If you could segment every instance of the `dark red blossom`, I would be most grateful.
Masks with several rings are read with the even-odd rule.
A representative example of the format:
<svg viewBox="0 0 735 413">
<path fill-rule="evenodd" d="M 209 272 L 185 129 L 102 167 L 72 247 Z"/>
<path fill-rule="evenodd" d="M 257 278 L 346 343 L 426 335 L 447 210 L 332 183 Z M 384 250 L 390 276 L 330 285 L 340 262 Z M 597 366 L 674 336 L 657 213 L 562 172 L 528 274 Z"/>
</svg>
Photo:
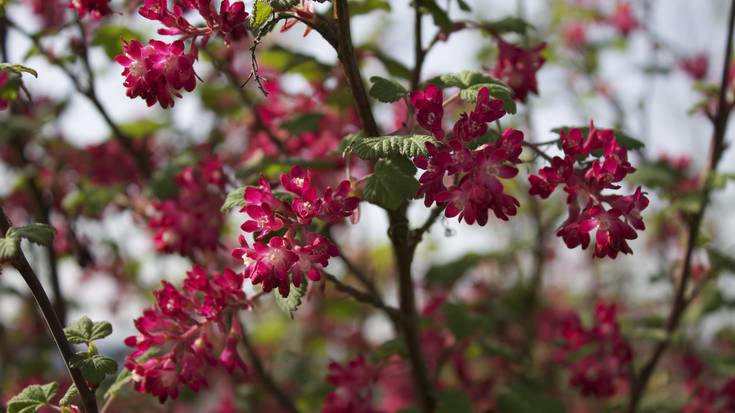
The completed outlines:
<svg viewBox="0 0 735 413">
<path fill-rule="evenodd" d="M 442 126 L 443 110 L 443 94 L 441 89 L 433 85 L 429 84 L 425 90 L 419 90 L 411 93 L 410 98 L 412 104 L 416 111 L 416 118 L 418 122 L 422 127 L 430 132 L 438 139 L 443 139 L 444 135 Z"/>
<path fill-rule="evenodd" d="M 9 75 L 6 71 L 2 70 L 0 70 L 0 91 L 8 83 L 9 79 Z M 1 98 L 0 99 L 0 110 L 5 110 L 9 106 L 9 102 L 8 101 Z"/>
<path fill-rule="evenodd" d="M 366 361 L 367 360 L 361 355 L 343 365 L 336 362 L 331 362 L 328 367 L 327 382 L 335 387 L 326 397 L 322 409 L 322 413 L 380 413 L 373 406 L 373 390 L 377 377 L 378 370 Z"/>
<path fill-rule="evenodd" d="M 538 94 L 538 88 L 536 76 L 537 71 L 541 68 L 544 63 L 542 52 L 547 44 L 543 43 L 531 48 L 525 48 L 514 45 L 498 38 L 497 42 L 498 46 L 498 55 L 496 65 L 492 72 L 493 76 L 506 82 L 513 90 L 515 99 L 521 102 L 525 102 L 529 93 Z"/>
<path fill-rule="evenodd" d="M 679 59 L 678 64 L 679 68 L 685 72 L 690 77 L 695 80 L 701 81 L 705 79 L 707 75 L 709 66 L 709 59 L 707 55 L 702 53 Z"/>
<path fill-rule="evenodd" d="M 538 174 L 529 176 L 531 187 L 528 193 L 546 198 L 559 186 L 563 186 L 566 193 L 569 214 L 566 220 L 557 231 L 557 236 L 561 237 L 569 248 L 580 246 L 585 250 L 590 244 L 591 236 L 594 232 L 595 256 L 615 258 L 620 251 L 628 255 L 632 253 L 627 241 L 638 238 L 635 229 L 642 230 L 646 229 L 640 213 L 648 206 L 648 199 L 640 187 L 631 195 L 606 194 L 602 191 L 620 189 L 619 183 L 627 175 L 635 170 L 628 161 L 626 148 L 618 144 L 613 130 L 597 130 L 592 123 L 587 137 L 583 137 L 581 130 L 575 128 L 561 133 L 561 144 L 565 157 L 554 156 L 550 165 L 541 169 Z"/>
<path fill-rule="evenodd" d="M 608 18 L 608 22 L 616 28 L 623 36 L 627 36 L 635 29 L 639 27 L 639 23 L 633 12 L 632 5 L 626 1 L 620 1 L 617 5 L 613 15 Z"/>
<path fill-rule="evenodd" d="M 69 3 L 69 8 L 76 10 L 78 14 L 82 17 L 88 14 L 95 19 L 99 19 L 113 12 L 109 7 L 109 0 L 71 0 Z"/>
<path fill-rule="evenodd" d="M 174 107 L 173 96 L 181 97 L 180 90 L 193 91 L 196 84 L 196 77 L 193 68 L 193 64 L 197 57 L 196 50 L 192 47 L 189 53 L 184 52 L 185 47 L 183 41 L 176 41 L 170 44 L 161 41 L 151 40 L 144 47 L 138 40 L 133 40 L 124 44 L 123 49 L 124 54 L 116 56 L 115 60 L 124 67 L 122 74 L 125 78 L 124 85 L 127 89 L 126 95 L 131 98 L 142 97 L 150 107 L 158 101 L 163 108 Z"/>
</svg>

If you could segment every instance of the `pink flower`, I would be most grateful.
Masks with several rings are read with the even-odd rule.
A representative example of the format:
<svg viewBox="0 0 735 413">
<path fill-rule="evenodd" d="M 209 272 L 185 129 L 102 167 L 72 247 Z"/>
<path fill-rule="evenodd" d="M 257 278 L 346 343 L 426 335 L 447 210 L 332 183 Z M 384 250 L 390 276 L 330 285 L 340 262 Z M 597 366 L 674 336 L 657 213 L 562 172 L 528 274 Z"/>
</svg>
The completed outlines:
<svg viewBox="0 0 735 413">
<path fill-rule="evenodd" d="M 498 38 L 497 42 L 498 46 L 498 56 L 496 65 L 493 71 L 493 76 L 506 82 L 513 90 L 515 94 L 513 98 L 521 102 L 525 102 L 529 93 L 538 94 L 538 89 L 536 75 L 537 71 L 543 66 L 544 60 L 541 54 L 546 45 L 543 43 L 531 48 L 522 48 L 506 42 Z"/>
<path fill-rule="evenodd" d="M 585 45 L 586 41 L 586 28 L 583 24 L 575 23 L 569 23 L 562 28 L 563 32 L 565 44 L 572 49 L 580 49 Z"/>
<path fill-rule="evenodd" d="M 620 1 L 617 5 L 613 15 L 608 18 L 608 22 L 612 25 L 624 36 L 626 36 L 635 29 L 639 27 L 639 22 L 634 16 L 632 7 L 630 3 L 626 1 Z"/>
<path fill-rule="evenodd" d="M 709 59 L 707 55 L 702 53 L 688 57 L 684 57 L 679 60 L 678 65 L 680 69 L 693 79 L 700 81 L 705 79 L 707 75 L 709 66 Z"/>
<path fill-rule="evenodd" d="M 247 30 L 245 25 L 248 14 L 245 10 L 245 3 L 241 1 L 237 1 L 231 4 L 229 0 L 223 0 L 220 5 L 219 30 L 223 36 L 226 44 L 243 39 L 247 36 Z"/>
<path fill-rule="evenodd" d="M 373 406 L 373 388 L 377 377 L 375 368 L 366 361 L 364 357 L 361 355 L 344 365 L 332 361 L 328 367 L 327 382 L 336 388 L 326 396 L 322 409 L 322 413 L 379 413 Z"/>
<path fill-rule="evenodd" d="M 71 0 L 69 4 L 69 8 L 76 10 L 81 17 L 83 17 L 87 14 L 90 14 L 95 19 L 99 19 L 111 13 L 112 11 L 109 7 L 109 0 Z"/>
<path fill-rule="evenodd" d="M 193 68 L 193 64 L 196 59 L 196 52 L 193 48 L 189 53 L 184 53 L 184 42 L 176 41 L 170 44 L 151 39 L 145 47 L 138 40 L 133 40 L 124 44 L 123 48 L 124 54 L 116 56 L 115 60 L 124 67 L 122 74 L 125 78 L 124 85 L 127 89 L 127 95 L 131 98 L 142 97 L 150 107 L 158 101 L 163 108 L 173 107 L 174 103 L 172 96 L 181 97 L 180 90 L 193 91 L 196 85 L 196 78 Z"/>
<path fill-rule="evenodd" d="M 420 126 L 433 134 L 438 139 L 443 139 L 444 133 L 442 128 L 443 108 L 443 94 L 441 89 L 433 85 L 429 84 L 424 91 L 415 91 L 411 93 L 410 100 L 416 111 L 416 118 Z"/>
</svg>

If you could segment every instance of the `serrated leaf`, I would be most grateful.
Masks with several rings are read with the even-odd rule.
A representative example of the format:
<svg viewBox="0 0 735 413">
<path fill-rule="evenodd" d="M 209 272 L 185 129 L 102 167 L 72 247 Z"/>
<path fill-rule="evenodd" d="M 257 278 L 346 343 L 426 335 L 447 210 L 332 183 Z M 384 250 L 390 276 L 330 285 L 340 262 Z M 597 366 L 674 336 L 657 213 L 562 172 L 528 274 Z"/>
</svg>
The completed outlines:
<svg viewBox="0 0 735 413">
<path fill-rule="evenodd" d="M 62 398 L 60 399 L 59 404 L 61 406 L 67 406 L 71 404 L 72 400 L 75 396 L 79 394 L 78 390 L 75 384 L 71 384 L 67 389 L 67 390 Z"/>
<path fill-rule="evenodd" d="M 412 162 L 405 158 L 394 158 L 390 159 L 382 159 L 376 163 L 375 169 L 372 175 L 367 181 L 363 194 L 364 199 L 372 203 L 391 210 L 395 210 L 405 201 L 414 197 L 420 186 L 415 177 L 416 169 Z"/>
<path fill-rule="evenodd" d="M 14 72 L 18 74 L 27 73 L 32 75 L 36 78 L 38 78 L 38 72 L 31 68 L 23 65 L 6 63 L 0 63 L 0 70 L 10 71 Z"/>
<path fill-rule="evenodd" d="M 482 83 L 473 85 L 461 90 L 460 95 L 461 99 L 470 102 L 476 102 L 480 90 L 484 88 L 488 89 L 489 93 L 492 98 L 503 100 L 503 108 L 507 113 L 512 114 L 516 113 L 517 107 L 513 97 L 513 91 L 503 84 L 493 83 L 488 83 L 484 84 Z"/>
<path fill-rule="evenodd" d="M 112 327 L 110 323 L 106 321 L 102 321 L 94 322 L 87 317 L 83 316 L 69 325 L 68 327 L 64 328 L 64 332 L 70 343 L 77 344 L 89 344 L 93 341 L 102 339 L 108 336 L 112 333 Z"/>
<path fill-rule="evenodd" d="M 15 228 L 15 232 L 22 238 L 24 238 L 33 243 L 44 246 L 50 246 L 55 234 L 55 229 L 50 225 L 38 223 L 37 223 Z"/>
<path fill-rule="evenodd" d="M 644 143 L 634 138 L 622 131 L 617 129 L 613 129 L 617 142 L 624 147 L 630 150 L 636 150 L 641 149 L 645 146 Z M 580 129 L 583 136 L 586 136 L 590 130 L 588 126 L 582 126 L 578 127 L 572 126 L 563 126 L 552 129 L 551 132 L 559 134 L 563 131 L 567 133 L 572 129 Z"/>
<path fill-rule="evenodd" d="M 33 385 L 29 386 L 8 401 L 7 406 L 7 413 L 36 413 L 43 407 L 51 404 L 53 398 L 58 391 L 58 384 L 54 382 L 43 385 Z"/>
<path fill-rule="evenodd" d="M 351 150 L 351 146 L 354 142 L 356 140 L 364 138 L 366 136 L 361 132 L 358 133 L 350 134 L 344 137 L 338 146 L 337 151 L 340 155 L 344 157 L 348 156 Z"/>
<path fill-rule="evenodd" d="M 110 322 L 104 321 L 99 321 L 93 323 L 91 338 L 92 341 L 100 340 L 112 334 L 112 326 Z"/>
<path fill-rule="evenodd" d="M 117 25 L 110 25 L 106 24 L 97 29 L 92 44 L 96 46 L 101 46 L 107 56 L 112 59 L 123 53 L 122 46 L 124 41 L 138 40 L 140 41 L 142 37 L 140 33 L 136 32 L 125 26 Z"/>
<path fill-rule="evenodd" d="M 369 95 L 383 103 L 393 103 L 408 95 L 408 91 L 396 80 L 383 78 L 378 76 L 374 76 L 370 78 L 372 85 L 369 91 Z"/>
<path fill-rule="evenodd" d="M 111 358 L 97 354 L 93 354 L 85 351 L 83 352 L 78 352 L 71 357 L 69 366 L 80 369 L 86 381 L 92 384 L 97 385 L 101 383 L 107 374 L 115 374 L 117 371 L 117 362 Z"/>
<path fill-rule="evenodd" d="M 105 393 L 104 398 L 108 399 L 113 396 L 120 392 L 125 385 L 132 381 L 132 375 L 128 369 L 123 368 L 117 376 L 114 382 L 110 386 Z"/>
<path fill-rule="evenodd" d="M 5 260 L 9 260 L 15 257 L 19 250 L 20 238 L 14 230 L 14 228 L 10 228 L 6 233 L 5 237 L 0 239 L 0 261 Z"/>
<path fill-rule="evenodd" d="M 251 21 L 251 26 L 256 32 L 262 28 L 271 16 L 273 11 L 273 7 L 268 3 L 262 0 L 258 0 L 253 4 L 253 9 Z"/>
<path fill-rule="evenodd" d="M 355 138 L 346 150 L 353 152 L 362 159 L 369 160 L 373 160 L 389 158 L 400 156 L 413 157 L 427 153 L 426 144 L 431 143 L 435 145 L 439 144 L 433 137 L 426 135 L 387 136 L 369 137 L 362 135 Z"/>
<path fill-rule="evenodd" d="M 235 208 L 242 208 L 245 204 L 244 196 L 245 188 L 244 186 L 236 189 L 228 193 L 226 198 L 220 210 L 224 212 Z"/>
<path fill-rule="evenodd" d="M 302 299 L 305 295 L 307 290 L 308 284 L 306 277 L 302 275 L 302 281 L 300 287 L 291 286 L 287 297 L 283 297 L 278 290 L 273 290 L 273 293 L 277 306 L 287 314 L 292 319 L 294 318 L 294 314 L 302 302 Z"/>
</svg>

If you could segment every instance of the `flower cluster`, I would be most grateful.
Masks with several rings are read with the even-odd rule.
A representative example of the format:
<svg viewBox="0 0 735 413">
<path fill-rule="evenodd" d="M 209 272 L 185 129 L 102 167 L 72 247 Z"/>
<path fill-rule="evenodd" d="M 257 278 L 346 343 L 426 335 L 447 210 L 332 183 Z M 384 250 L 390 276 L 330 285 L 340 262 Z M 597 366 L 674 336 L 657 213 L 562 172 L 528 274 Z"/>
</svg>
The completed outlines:
<svg viewBox="0 0 735 413">
<path fill-rule="evenodd" d="M 3 70 L 0 70 L 0 90 L 1 92 L 8 82 L 10 78 L 9 73 Z M 5 110 L 9 106 L 9 102 L 1 97 L 3 96 L 1 94 L 0 96 L 0 110 Z"/>
<path fill-rule="evenodd" d="M 543 43 L 531 48 L 523 48 L 507 42 L 499 38 L 497 39 L 498 48 L 498 55 L 496 64 L 492 72 L 493 76 L 504 81 L 511 87 L 514 92 L 514 99 L 521 102 L 525 102 L 529 93 L 538 94 L 538 87 L 536 74 L 543 65 L 545 61 L 542 56 L 542 52 L 547 45 Z"/>
<path fill-rule="evenodd" d="M 701 81 L 705 79 L 707 75 L 709 67 L 709 59 L 707 55 L 703 53 L 681 58 L 678 62 L 678 67 L 694 80 Z"/>
<path fill-rule="evenodd" d="M 154 214 L 148 223 L 149 228 L 155 231 L 154 238 L 155 248 L 159 251 L 170 253 L 178 253 L 189 257 L 195 249 L 212 251 L 216 249 L 219 244 L 220 230 L 223 224 L 223 218 L 219 211 L 223 201 L 223 193 L 225 178 L 220 161 L 216 159 L 201 161 L 197 168 L 191 167 L 184 168 L 175 176 L 175 181 L 179 188 L 179 192 L 176 198 L 157 201 L 153 203 Z"/>
<path fill-rule="evenodd" d="M 95 19 L 99 19 L 113 12 L 109 7 L 109 0 L 71 0 L 69 4 L 69 8 L 76 10 L 78 14 L 82 17 L 88 14 Z"/>
<path fill-rule="evenodd" d="M 488 220 L 488 210 L 492 210 L 496 217 L 505 220 L 516 214 L 519 203 L 515 198 L 505 193 L 500 179 L 513 178 L 518 172 L 517 168 L 511 165 L 520 163 L 519 156 L 522 150 L 523 134 L 517 130 L 507 128 L 495 142 L 480 145 L 472 150 L 474 142 L 488 132 L 488 123 L 498 120 L 505 114 L 501 100 L 491 98 L 486 87 L 479 91 L 475 108 L 471 113 L 462 115 L 453 128 L 451 136 L 444 142 L 444 134 L 441 128 L 443 112 L 442 103 L 442 91 L 430 84 L 425 91 L 412 92 L 411 101 L 415 108 L 418 123 L 440 140 L 440 146 L 427 144 L 428 155 L 415 157 L 414 164 L 424 171 L 419 180 L 420 184 L 419 196 L 423 195 L 427 208 L 435 202 L 439 205 L 446 206 L 445 215 L 463 220 L 469 224 L 485 225 Z M 447 179 L 452 182 L 447 186 Z"/>
<path fill-rule="evenodd" d="M 243 39 L 247 36 L 246 22 L 248 14 L 245 10 L 245 3 L 241 1 L 230 2 L 230 0 L 221 0 L 219 12 L 214 7 L 210 1 L 187 0 L 174 2 L 173 7 L 169 9 L 167 0 L 145 0 L 139 11 L 140 15 L 149 20 L 158 21 L 167 28 L 159 30 L 159 34 L 181 36 L 185 38 L 203 37 L 203 42 L 206 43 L 207 39 L 214 34 L 219 33 L 223 36 L 226 44 Z M 188 21 L 184 15 L 188 11 L 196 11 L 204 20 L 207 26 L 206 28 L 198 27 Z"/>
<path fill-rule="evenodd" d="M 182 288 L 178 289 L 164 280 L 162 288 L 154 292 L 156 301 L 154 307 L 145 310 L 142 316 L 134 321 L 139 335 L 126 338 L 125 344 L 136 349 L 126 359 L 125 366 L 132 374 L 135 390 L 155 396 L 163 403 L 168 397 L 177 398 L 181 385 L 188 385 L 194 392 L 208 385 L 203 369 L 208 365 L 220 365 L 232 374 L 237 368 L 246 372 L 246 366 L 238 352 L 237 347 L 242 331 L 236 316 L 237 311 L 250 306 L 242 290 L 243 276 L 228 269 L 208 275 L 203 268 L 196 266 L 187 275 Z"/>
<path fill-rule="evenodd" d="M 555 355 L 560 361 L 565 361 L 570 372 L 570 384 L 580 390 L 583 395 L 604 398 L 613 396 L 618 391 L 618 383 L 627 379 L 629 368 L 633 358 L 632 349 L 628 342 L 622 337 L 617 319 L 617 310 L 615 305 L 609 305 L 598 303 L 595 312 L 595 321 L 593 326 L 589 328 L 584 327 L 578 315 L 574 313 L 568 314 L 561 320 L 560 326 L 557 330 L 561 343 Z"/>
<path fill-rule="evenodd" d="M 181 97 L 179 91 L 183 89 L 190 92 L 195 88 L 196 80 L 193 64 L 197 57 L 197 52 L 193 45 L 188 53 L 185 53 L 185 46 L 183 41 L 176 41 L 171 44 L 156 40 L 151 40 L 144 47 L 138 40 L 133 40 L 124 44 L 123 49 L 124 54 L 116 56 L 115 60 L 124 67 L 122 74 L 125 78 L 124 85 L 127 89 L 126 95 L 131 98 L 142 97 L 150 107 L 158 101 L 163 108 L 174 107 L 174 101 L 172 96 Z"/>
<path fill-rule="evenodd" d="M 697 357 L 691 354 L 686 354 L 683 361 L 686 372 L 686 389 L 689 394 L 688 401 L 681 412 L 686 413 L 725 413 L 735 411 L 735 377 L 730 378 L 720 385 L 714 385 L 710 379 L 705 380 L 703 377 L 704 365 Z"/>
<path fill-rule="evenodd" d="M 335 188 L 327 187 L 320 198 L 312 184 L 312 172 L 295 165 L 288 174 L 281 174 L 280 182 L 287 194 L 274 194 L 269 183 L 263 177 L 257 187 L 247 187 L 244 192 L 245 204 L 241 210 L 249 215 L 250 219 L 242 223 L 241 230 L 254 234 L 255 242 L 250 246 L 244 236 L 240 235 L 240 247 L 233 250 L 231 255 L 245 264 L 243 272 L 245 278 L 249 278 L 254 285 L 261 284 L 264 291 L 270 291 L 276 287 L 283 297 L 288 296 L 291 284 L 300 287 L 304 276 L 313 281 L 321 280 L 321 270 L 328 265 L 329 258 L 339 255 L 337 247 L 324 236 L 308 229 L 313 219 L 317 218 L 329 223 L 337 222 L 354 214 L 360 199 L 349 195 L 351 184 L 345 180 Z"/>
<path fill-rule="evenodd" d="M 529 179 L 531 187 L 528 193 L 546 198 L 559 186 L 563 185 L 567 198 L 569 216 L 557 231 L 557 236 L 561 237 L 569 248 L 580 246 L 585 249 L 590 245 L 590 232 L 595 231 L 595 256 L 600 257 L 608 256 L 614 259 L 620 251 L 628 255 L 632 253 L 627 241 L 637 238 L 636 229 L 642 230 L 646 229 L 640 213 L 648 206 L 649 201 L 639 186 L 633 194 L 624 196 L 613 194 L 608 195 L 601 193 L 607 189 L 620 189 L 618 183 L 628 174 L 636 171 L 627 160 L 627 149 L 618 144 L 613 130 L 598 130 L 591 124 L 588 135 L 585 139 L 580 129 L 576 128 L 561 133 L 561 143 L 565 157 L 556 156 L 551 161 L 551 165 L 541 169 L 537 175 L 531 175 Z M 597 159 L 588 160 L 590 156 Z M 602 156 L 596 156 L 600 151 Z"/>
<path fill-rule="evenodd" d="M 618 3 L 613 14 L 606 19 L 612 26 L 616 28 L 621 35 L 627 36 L 635 29 L 639 27 L 639 23 L 634 14 L 632 6 L 629 2 L 623 1 Z"/>
<path fill-rule="evenodd" d="M 361 355 L 343 365 L 336 362 L 331 362 L 328 367 L 327 382 L 336 387 L 326 396 L 322 409 L 322 413 L 379 413 L 373 406 L 373 388 L 378 378 L 378 370 L 366 361 L 364 357 Z"/>
</svg>

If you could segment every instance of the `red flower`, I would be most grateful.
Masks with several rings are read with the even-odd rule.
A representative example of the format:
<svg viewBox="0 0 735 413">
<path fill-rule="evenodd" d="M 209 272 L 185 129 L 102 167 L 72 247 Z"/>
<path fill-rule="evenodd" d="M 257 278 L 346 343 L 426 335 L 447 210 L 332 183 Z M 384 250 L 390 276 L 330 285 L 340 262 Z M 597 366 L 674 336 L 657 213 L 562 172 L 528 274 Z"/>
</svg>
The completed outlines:
<svg viewBox="0 0 735 413">
<path fill-rule="evenodd" d="M 376 369 L 366 361 L 362 355 L 344 365 L 332 361 L 328 367 L 327 382 L 336 388 L 326 396 L 322 409 L 322 413 L 379 413 L 373 406 L 372 396 L 377 374 Z"/>
<path fill-rule="evenodd" d="M 0 91 L 7 84 L 9 79 L 9 75 L 6 71 L 0 70 Z M 9 106 L 9 102 L 8 101 L 1 98 L 0 99 L 0 110 L 5 110 Z"/>
<path fill-rule="evenodd" d="M 174 103 L 172 96 L 181 97 L 179 90 L 183 89 L 190 92 L 195 88 L 196 80 L 193 64 L 196 59 L 196 53 L 193 48 L 189 53 L 184 53 L 184 42 L 176 41 L 170 44 L 151 39 L 145 47 L 138 40 L 133 40 L 124 44 L 123 48 L 124 54 L 116 56 L 115 60 L 124 67 L 122 74 L 125 78 L 124 85 L 127 89 L 127 95 L 131 98 L 142 97 L 150 107 L 158 101 L 163 108 L 173 107 Z"/>
<path fill-rule="evenodd" d="M 678 63 L 679 68 L 681 69 L 689 76 L 693 79 L 700 81 L 706 78 L 709 66 L 709 59 L 707 55 L 702 53 L 693 56 L 681 58 Z"/>
<path fill-rule="evenodd" d="M 612 25 L 624 36 L 626 36 L 635 29 L 639 27 L 639 22 L 634 16 L 632 7 L 630 3 L 626 1 L 622 1 L 617 4 L 614 14 L 608 18 L 608 22 Z"/>
<path fill-rule="evenodd" d="M 543 66 L 544 60 L 541 54 L 546 45 L 543 43 L 532 48 L 522 48 L 506 42 L 498 37 L 498 56 L 496 65 L 493 71 L 493 76 L 506 82 L 513 90 L 515 94 L 514 98 L 521 102 L 525 102 L 529 93 L 538 94 L 538 89 L 536 75 L 537 71 Z"/>
<path fill-rule="evenodd" d="M 444 133 L 442 128 L 443 108 L 443 95 L 442 90 L 433 85 L 429 84 L 424 91 L 415 91 L 411 93 L 410 98 L 412 104 L 416 110 L 416 118 L 420 126 L 432 133 L 438 139 L 443 139 Z"/>
<path fill-rule="evenodd" d="M 95 19 L 99 19 L 111 13 L 112 11 L 109 7 L 109 0 L 71 0 L 69 4 L 69 8 L 76 10 L 81 17 L 83 17 L 87 14 L 90 14 Z"/>
</svg>

